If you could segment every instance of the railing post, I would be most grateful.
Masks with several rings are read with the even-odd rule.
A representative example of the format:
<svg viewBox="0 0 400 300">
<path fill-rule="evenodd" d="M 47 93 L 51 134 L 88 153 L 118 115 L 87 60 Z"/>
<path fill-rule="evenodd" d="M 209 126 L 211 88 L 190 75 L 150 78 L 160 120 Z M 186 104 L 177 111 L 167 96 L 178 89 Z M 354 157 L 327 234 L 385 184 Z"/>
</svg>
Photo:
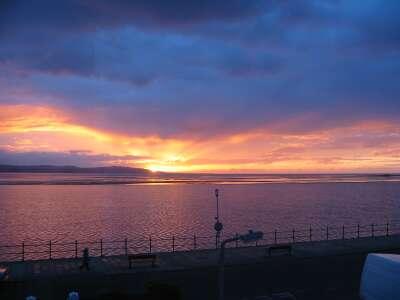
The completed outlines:
<svg viewBox="0 0 400 300">
<path fill-rule="evenodd" d="M 104 240 L 100 239 L 100 256 L 103 257 L 103 241 Z"/>
<path fill-rule="evenodd" d="M 49 258 L 51 261 L 52 257 L 52 244 L 50 239 L 49 244 Z"/>
<path fill-rule="evenodd" d="M 312 228 L 310 225 L 309 234 L 309 240 L 312 241 Z"/>
<path fill-rule="evenodd" d="M 374 237 L 374 224 L 371 224 L 371 229 L 372 237 Z"/>
<path fill-rule="evenodd" d="M 149 240 L 149 253 L 152 253 L 152 240 L 150 235 Z"/>
<path fill-rule="evenodd" d="M 277 243 L 277 230 L 275 230 L 274 233 L 274 241 L 276 245 Z"/>
<path fill-rule="evenodd" d="M 357 237 L 359 240 L 360 236 L 360 224 L 357 224 Z"/>
<path fill-rule="evenodd" d="M 342 229 L 342 240 L 346 239 L 345 238 L 345 227 L 343 224 Z"/>
<path fill-rule="evenodd" d="M 175 250 L 175 236 L 173 236 L 172 239 L 172 252 L 176 251 Z"/>
<path fill-rule="evenodd" d="M 78 256 L 78 242 L 79 241 L 75 240 L 75 258 L 79 257 Z"/>
<path fill-rule="evenodd" d="M 326 240 L 329 240 L 329 226 L 327 226 L 326 229 Z"/>
<path fill-rule="evenodd" d="M 26 260 L 25 259 L 25 244 L 26 243 L 22 242 L 22 261 Z"/>
<path fill-rule="evenodd" d="M 194 233 L 193 240 L 193 247 L 195 251 L 197 249 L 197 245 L 196 236 Z"/>
<path fill-rule="evenodd" d="M 128 256 L 128 240 L 129 239 L 125 238 L 124 242 L 125 256 Z"/>
<path fill-rule="evenodd" d="M 292 232 L 292 240 L 294 244 L 295 241 L 295 229 L 293 229 Z"/>
<path fill-rule="evenodd" d="M 238 237 L 239 239 L 239 235 L 237 232 L 235 235 L 236 241 L 235 239 L 235 244 L 236 248 L 238 248 L 238 244 L 239 242 Z"/>
<path fill-rule="evenodd" d="M 389 236 L 389 223 L 386 223 L 386 236 Z"/>
</svg>

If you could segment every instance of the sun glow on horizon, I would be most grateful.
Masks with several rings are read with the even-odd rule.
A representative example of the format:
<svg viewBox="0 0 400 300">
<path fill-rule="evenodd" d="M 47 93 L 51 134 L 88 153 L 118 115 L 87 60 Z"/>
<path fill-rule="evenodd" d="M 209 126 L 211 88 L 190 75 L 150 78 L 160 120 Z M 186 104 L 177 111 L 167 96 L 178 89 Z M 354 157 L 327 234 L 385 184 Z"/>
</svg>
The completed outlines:
<svg viewBox="0 0 400 300">
<path fill-rule="evenodd" d="M 131 135 L 101 130 L 80 124 L 74 118 L 53 107 L 41 107 L 25 105 L 10 106 L 0 105 L 0 150 L 9 153 L 60 153 L 62 157 L 74 155 L 93 164 L 102 165 L 121 165 L 145 168 L 153 172 L 237 172 L 259 173 L 264 172 L 343 172 L 389 170 L 397 170 L 400 163 L 400 127 L 396 124 L 381 121 L 365 122 L 345 127 L 300 133 L 275 132 L 269 128 L 261 128 L 214 137 L 204 138 L 191 137 L 179 138 L 165 138 L 155 135 Z M 62 160 L 58 164 L 65 164 Z"/>
</svg>

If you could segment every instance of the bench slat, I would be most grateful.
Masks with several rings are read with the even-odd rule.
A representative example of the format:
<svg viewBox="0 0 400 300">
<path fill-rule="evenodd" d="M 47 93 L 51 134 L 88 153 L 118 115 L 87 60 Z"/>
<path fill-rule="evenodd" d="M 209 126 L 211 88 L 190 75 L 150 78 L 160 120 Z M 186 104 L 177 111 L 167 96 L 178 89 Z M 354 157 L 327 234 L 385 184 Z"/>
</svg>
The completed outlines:
<svg viewBox="0 0 400 300">
<path fill-rule="evenodd" d="M 131 254 L 133 255 L 128 255 L 128 259 L 132 260 L 139 259 L 155 259 L 156 257 L 156 255 L 154 254 Z"/>
<path fill-rule="evenodd" d="M 130 254 L 132 255 L 128 255 L 129 267 L 130 270 L 132 267 L 132 261 L 137 260 L 151 260 L 152 262 L 152 267 L 156 266 L 155 265 L 156 258 L 157 258 L 155 254 Z"/>
</svg>

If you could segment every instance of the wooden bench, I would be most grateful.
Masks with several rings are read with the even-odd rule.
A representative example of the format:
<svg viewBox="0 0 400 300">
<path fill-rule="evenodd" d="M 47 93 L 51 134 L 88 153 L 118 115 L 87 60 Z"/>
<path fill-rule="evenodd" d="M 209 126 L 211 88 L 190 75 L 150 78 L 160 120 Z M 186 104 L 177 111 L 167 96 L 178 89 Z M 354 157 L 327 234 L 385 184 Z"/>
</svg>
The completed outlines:
<svg viewBox="0 0 400 300">
<path fill-rule="evenodd" d="M 130 254 L 132 255 L 128 255 L 129 267 L 130 270 L 132 267 L 132 262 L 135 261 L 144 261 L 151 260 L 152 264 L 152 267 L 155 267 L 156 258 L 157 258 L 155 254 Z"/>
<path fill-rule="evenodd" d="M 272 246 L 268 248 L 268 256 L 271 256 L 273 252 L 283 252 L 283 251 L 287 253 L 288 255 L 292 255 L 292 245 L 280 245 L 276 246 Z"/>
</svg>

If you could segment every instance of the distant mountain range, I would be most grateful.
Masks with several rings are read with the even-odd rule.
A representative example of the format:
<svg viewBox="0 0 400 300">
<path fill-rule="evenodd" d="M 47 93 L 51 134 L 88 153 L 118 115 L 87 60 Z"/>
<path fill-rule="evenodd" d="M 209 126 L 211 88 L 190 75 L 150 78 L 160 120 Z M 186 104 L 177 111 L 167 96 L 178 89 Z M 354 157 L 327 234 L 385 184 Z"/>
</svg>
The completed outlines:
<svg viewBox="0 0 400 300">
<path fill-rule="evenodd" d="M 131 174 L 142 175 L 147 175 L 151 173 L 150 171 L 142 168 L 136 168 L 115 166 L 105 167 L 99 167 L 85 168 L 74 166 L 65 166 L 43 165 L 24 166 L 8 165 L 0 165 L 0 172 L 21 172 L 29 173 L 27 172 L 36 173 L 109 173 Z"/>
</svg>

